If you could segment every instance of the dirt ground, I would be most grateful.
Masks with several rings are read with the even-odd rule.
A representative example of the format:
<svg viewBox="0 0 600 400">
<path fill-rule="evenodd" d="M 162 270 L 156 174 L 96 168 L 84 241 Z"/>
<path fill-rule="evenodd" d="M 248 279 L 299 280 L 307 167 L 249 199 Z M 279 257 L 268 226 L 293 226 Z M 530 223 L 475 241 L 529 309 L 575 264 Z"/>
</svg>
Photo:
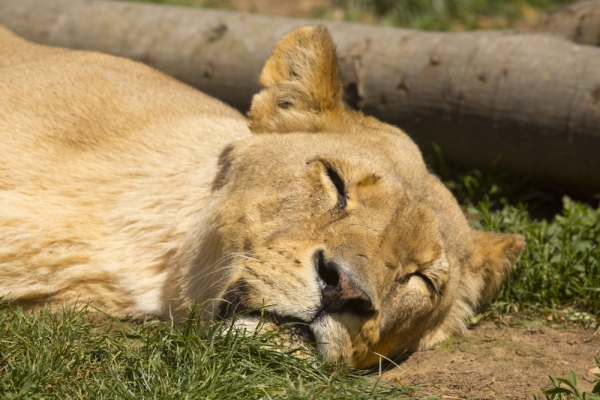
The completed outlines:
<svg viewBox="0 0 600 400">
<path fill-rule="evenodd" d="M 395 368 L 385 373 L 384 377 L 397 383 L 423 385 L 413 395 L 420 398 L 432 396 L 442 399 L 532 399 L 534 394 L 543 399 L 540 388 L 550 388 L 549 375 L 566 378 L 571 370 L 578 373 L 580 390 L 592 391 L 595 373 L 600 373 L 593 361 L 595 356 L 600 358 L 600 332 L 576 326 L 548 327 L 540 323 L 516 321 L 507 325 L 485 322 L 468 331 L 465 335 L 451 337 L 431 350 L 414 353 Z"/>
</svg>

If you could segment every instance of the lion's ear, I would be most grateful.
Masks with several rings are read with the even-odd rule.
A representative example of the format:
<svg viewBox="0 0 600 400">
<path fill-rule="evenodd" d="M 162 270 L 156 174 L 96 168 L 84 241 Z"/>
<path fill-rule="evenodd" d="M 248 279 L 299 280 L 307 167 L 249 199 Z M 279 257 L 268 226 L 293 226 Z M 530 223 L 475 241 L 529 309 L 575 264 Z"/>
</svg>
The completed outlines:
<svg viewBox="0 0 600 400">
<path fill-rule="evenodd" d="M 343 88 L 334 45 L 328 30 L 323 26 L 300 28 L 287 35 L 279 41 L 261 73 L 260 82 L 265 88 L 254 96 L 249 114 L 250 128 L 254 133 L 281 133 L 297 131 L 316 131 L 320 115 L 335 113 L 344 110 L 343 97 Z"/>
<path fill-rule="evenodd" d="M 482 286 L 478 297 L 480 302 L 485 301 L 492 297 L 502 284 L 524 249 L 526 244 L 523 236 L 518 234 L 502 234 L 473 230 L 472 233 L 475 241 L 476 249 L 471 260 L 472 272 L 476 275 L 482 278 Z"/>
</svg>

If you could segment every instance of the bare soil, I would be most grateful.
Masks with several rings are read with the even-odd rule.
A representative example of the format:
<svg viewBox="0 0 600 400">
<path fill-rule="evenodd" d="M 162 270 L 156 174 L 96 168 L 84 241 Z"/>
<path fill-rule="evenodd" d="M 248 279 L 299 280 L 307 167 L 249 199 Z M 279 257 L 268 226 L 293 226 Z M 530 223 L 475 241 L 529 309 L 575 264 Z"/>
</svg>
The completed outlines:
<svg viewBox="0 0 600 400">
<path fill-rule="evenodd" d="M 420 399 L 432 396 L 442 399 L 532 399 L 534 394 L 544 398 L 539 388 L 551 387 L 548 375 L 566 378 L 571 370 L 578 373 L 580 390 L 592 391 L 595 373 L 600 373 L 594 363 L 594 357 L 600 358 L 600 334 L 596 331 L 578 326 L 568 326 L 548 327 L 539 322 L 516 321 L 508 325 L 491 322 L 482 323 L 460 336 L 453 336 L 430 350 L 413 353 L 397 367 L 385 373 L 383 377 L 401 384 L 416 384 L 422 386 L 412 394 Z"/>
</svg>

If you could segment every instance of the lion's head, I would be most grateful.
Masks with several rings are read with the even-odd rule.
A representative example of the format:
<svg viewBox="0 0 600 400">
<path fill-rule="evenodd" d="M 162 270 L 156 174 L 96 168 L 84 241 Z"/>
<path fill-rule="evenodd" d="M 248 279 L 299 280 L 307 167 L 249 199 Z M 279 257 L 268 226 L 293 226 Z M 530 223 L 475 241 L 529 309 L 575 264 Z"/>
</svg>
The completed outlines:
<svg viewBox="0 0 600 400">
<path fill-rule="evenodd" d="M 204 242 L 218 257 L 196 261 L 217 264 L 229 272 L 222 286 L 220 313 L 229 317 L 239 311 L 266 307 L 266 319 L 272 323 L 303 322 L 298 330 L 317 343 L 316 350 L 327 359 L 364 367 L 378 362 L 380 354 L 390 358 L 402 352 L 426 347 L 465 327 L 463 322 L 483 300 L 490 297 L 498 288 L 525 246 L 523 236 L 472 231 L 453 196 L 436 177 L 428 172 L 418 148 L 403 131 L 355 111 L 345 109 L 342 98 L 342 84 L 332 41 L 324 27 L 301 28 L 280 40 L 260 77 L 265 89 L 255 96 L 249 116 L 253 138 L 231 144 L 220 156 L 220 171 L 213 184 L 211 239 Z M 249 313 L 240 317 L 242 324 L 254 325 L 259 317 Z"/>
</svg>

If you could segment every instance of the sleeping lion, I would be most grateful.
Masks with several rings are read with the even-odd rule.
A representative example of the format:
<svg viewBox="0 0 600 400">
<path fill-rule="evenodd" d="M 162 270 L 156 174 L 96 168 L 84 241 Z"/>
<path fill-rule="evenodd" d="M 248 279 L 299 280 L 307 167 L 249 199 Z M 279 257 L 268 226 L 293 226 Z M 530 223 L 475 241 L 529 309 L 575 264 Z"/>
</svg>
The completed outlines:
<svg viewBox="0 0 600 400">
<path fill-rule="evenodd" d="M 523 236 L 471 230 L 453 195 L 427 169 L 417 146 L 399 129 L 344 107 L 341 80 L 332 39 L 324 27 L 305 27 L 290 33 L 278 43 L 259 77 L 264 89 L 255 96 L 247 119 L 232 108 L 145 65 L 109 55 L 47 47 L 26 42 L 6 30 L 0 30 L 0 297 L 23 310 L 36 310 L 48 302 L 71 305 L 89 302 L 120 318 L 184 318 L 191 305 L 199 304 L 205 317 L 232 319 L 242 326 L 253 328 L 262 316 L 267 326 L 296 322 L 296 334 L 312 344 L 325 359 L 365 367 L 401 353 L 425 348 L 464 328 L 464 320 L 498 289 L 525 246 Z"/>
</svg>

